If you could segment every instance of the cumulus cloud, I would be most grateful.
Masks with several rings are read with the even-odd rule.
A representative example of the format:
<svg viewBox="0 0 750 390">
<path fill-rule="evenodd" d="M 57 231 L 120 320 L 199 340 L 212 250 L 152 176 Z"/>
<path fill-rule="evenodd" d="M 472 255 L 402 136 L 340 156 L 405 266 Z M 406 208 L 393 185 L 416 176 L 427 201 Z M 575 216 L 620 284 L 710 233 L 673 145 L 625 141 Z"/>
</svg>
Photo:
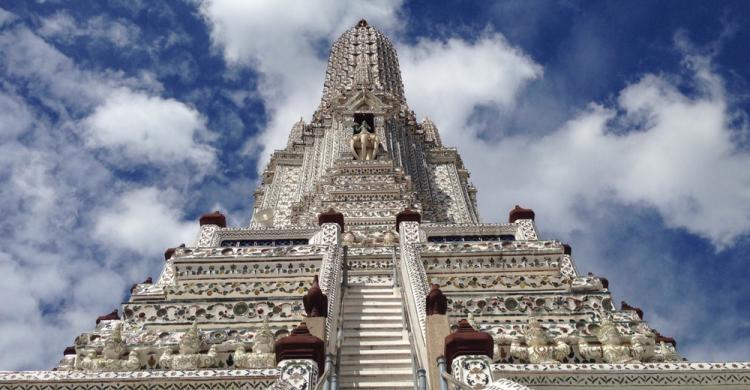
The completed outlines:
<svg viewBox="0 0 750 390">
<path fill-rule="evenodd" d="M 408 102 L 418 115 L 430 115 L 435 123 L 439 124 L 443 140 L 450 144 L 458 144 L 464 139 L 473 137 L 478 134 L 466 134 L 467 130 L 480 131 L 465 127 L 475 108 L 479 106 L 495 106 L 505 110 L 511 109 L 520 90 L 530 81 L 541 77 L 543 68 L 519 49 L 512 47 L 501 34 L 486 33 L 475 41 L 453 38 L 443 41 L 439 40 L 421 39 L 414 46 L 399 44 L 400 64 L 405 85 Z"/>
<path fill-rule="evenodd" d="M 91 329 L 95 317 L 116 307 L 123 298 L 125 287 L 150 275 L 155 277 L 162 263 L 160 257 L 164 247 L 192 239 L 197 230 L 194 222 L 186 223 L 176 208 L 186 206 L 184 190 L 213 167 L 214 150 L 209 144 L 211 134 L 202 115 L 193 108 L 176 100 L 159 96 L 160 85 L 148 75 L 131 76 L 108 70 L 94 71 L 81 66 L 21 22 L 10 22 L 0 32 L 0 178 L 0 204 L 2 243 L 0 251 L 0 352 L 0 369 L 48 369 L 59 359 L 60 353 L 81 331 Z M 139 183 L 134 184 L 131 177 L 120 173 L 124 169 L 138 174 Z M 141 166 L 138 172 L 125 164 L 135 163 Z M 4 20 L 18 19 L 12 14 L 3 16 Z"/>
<path fill-rule="evenodd" d="M 84 37 L 91 39 L 103 40 L 113 44 L 119 48 L 124 48 L 130 46 L 138 39 L 139 33 L 139 29 L 135 26 L 131 24 L 116 20 L 104 15 L 100 15 L 90 18 L 83 22 L 79 22 L 71 15 L 67 12 L 61 11 L 41 20 L 41 25 L 38 32 L 41 36 L 58 40 L 66 43 L 70 43 L 76 39 Z"/>
<path fill-rule="evenodd" d="M 16 96 L 4 93 L 0 93 L 0 140 L 6 140 L 14 138 L 26 132 L 32 125 L 33 119 L 25 104 Z"/>
<path fill-rule="evenodd" d="M 135 78 L 105 71 L 100 73 L 82 70 L 69 58 L 25 27 L 19 27 L 0 34 L 0 53 L 4 54 L 3 63 L 8 75 L 28 82 L 28 86 L 47 105 L 69 120 L 68 124 L 74 129 L 82 129 L 88 146 L 108 149 L 108 161 L 121 165 L 135 161 L 165 165 L 174 165 L 190 162 L 202 172 L 212 169 L 216 151 L 208 144 L 215 135 L 205 127 L 205 118 L 193 108 L 182 102 L 156 95 L 160 87 L 149 75 L 145 74 Z"/>
<path fill-rule="evenodd" d="M 182 219 L 183 215 L 181 211 L 184 207 L 178 194 L 173 191 L 165 191 L 152 187 L 147 187 L 128 191 L 122 194 L 110 205 L 100 211 L 96 217 L 95 226 L 93 232 L 95 238 L 105 245 L 126 249 L 134 250 L 145 255 L 158 253 L 168 247 L 184 243 L 191 245 L 197 233 L 197 224 L 193 222 L 187 222 Z"/>
<path fill-rule="evenodd" d="M 2 27 L 7 23 L 9 23 L 15 19 L 15 15 L 1 8 L 0 9 L 0 27 Z"/>
<path fill-rule="evenodd" d="M 473 171 L 480 188 L 480 203 L 485 215 L 500 214 L 497 205 L 528 204 L 542 213 L 545 226 L 556 232 L 566 232 L 587 227 L 577 214 L 577 207 L 590 208 L 611 199 L 627 204 L 654 207 L 668 226 L 687 230 L 710 240 L 718 248 L 724 248 L 750 228 L 750 170 L 750 155 L 734 148 L 731 135 L 738 130 L 730 126 L 732 116 L 721 80 L 704 65 L 692 70 L 689 82 L 697 93 L 690 97 L 666 77 L 649 74 L 620 92 L 615 106 L 591 104 L 559 129 L 541 138 L 518 136 L 505 138 L 498 142 L 487 142 L 476 139 L 460 140 L 458 144 Z"/>
<path fill-rule="evenodd" d="M 165 99 L 134 92 L 127 89 L 119 89 L 112 92 L 96 110 L 82 122 L 87 132 L 87 145 L 119 151 L 118 157 L 115 161 L 120 164 L 144 163 L 165 164 L 173 164 L 185 162 L 191 162 L 203 168 L 207 168 L 214 162 L 215 150 L 202 141 L 211 136 L 205 125 L 205 120 L 195 109 L 173 99 Z"/>
</svg>

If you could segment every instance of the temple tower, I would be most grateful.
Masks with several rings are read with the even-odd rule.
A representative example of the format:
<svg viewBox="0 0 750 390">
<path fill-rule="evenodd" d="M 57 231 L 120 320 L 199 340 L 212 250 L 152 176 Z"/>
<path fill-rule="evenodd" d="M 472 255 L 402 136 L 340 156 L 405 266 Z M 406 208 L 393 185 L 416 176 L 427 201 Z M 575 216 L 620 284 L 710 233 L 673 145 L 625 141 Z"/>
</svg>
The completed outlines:
<svg viewBox="0 0 750 390">
<path fill-rule="evenodd" d="M 508 215 L 507 223 L 481 223 L 469 174 L 456 150 L 443 145 L 436 125 L 428 119 L 418 122 L 405 99 L 396 51 L 387 37 L 362 20 L 333 43 L 320 104 L 309 122 L 293 123 L 286 147 L 273 153 L 255 193 L 252 222 L 246 227 L 226 227 L 226 218 L 220 211 L 202 215 L 197 240 L 166 250 L 162 274 L 132 286 L 130 299 L 117 310 L 98 318 L 93 329 L 77 337 L 53 372 L 0 372 L 0 388 L 7 382 L 14 388 L 145 388 L 192 389 L 198 387 L 274 389 L 430 389 L 453 388 L 522 389 L 530 387 L 592 389 L 610 385 L 648 389 L 661 387 L 742 389 L 750 385 L 750 363 L 686 363 L 676 351 L 676 341 L 659 333 L 645 322 L 643 311 L 624 302 L 615 306 L 606 278 L 577 272 L 569 245 L 538 237 L 533 210 L 515 206 Z"/>
<path fill-rule="evenodd" d="M 396 213 L 408 208 L 421 212 L 424 221 L 446 223 L 479 223 L 475 195 L 477 190 L 468 182 L 469 174 L 456 151 L 441 144 L 437 128 L 428 118 L 419 124 L 406 102 L 396 52 L 388 37 L 362 21 L 345 33 L 334 43 L 328 63 L 321 102 L 310 123 L 299 121 L 292 128 L 286 148 L 275 152 L 262 176 L 262 182 L 255 194 L 253 226 L 282 226 L 314 224 L 318 214 L 332 208 L 343 213 L 347 225 L 352 226 L 354 234 L 363 235 L 381 234 L 394 227 Z"/>
</svg>

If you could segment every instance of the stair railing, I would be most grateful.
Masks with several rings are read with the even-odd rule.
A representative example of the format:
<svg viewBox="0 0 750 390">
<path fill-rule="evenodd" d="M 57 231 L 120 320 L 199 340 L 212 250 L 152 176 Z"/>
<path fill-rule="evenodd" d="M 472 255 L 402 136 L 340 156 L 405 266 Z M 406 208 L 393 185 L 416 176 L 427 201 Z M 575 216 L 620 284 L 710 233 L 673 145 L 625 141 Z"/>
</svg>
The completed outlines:
<svg viewBox="0 0 750 390">
<path fill-rule="evenodd" d="M 320 381 L 314 386 L 320 385 L 322 389 L 331 390 L 337 390 L 339 352 L 343 335 L 342 328 L 343 296 L 346 285 L 347 274 L 346 270 L 348 247 L 340 245 L 338 239 L 340 229 L 338 225 L 326 223 L 322 225 L 325 243 L 329 245 L 322 262 L 320 273 L 320 284 L 321 288 L 328 298 L 328 311 L 325 323 L 326 350 L 330 358 L 326 357 L 326 365 Z"/>
<path fill-rule="evenodd" d="M 328 353 L 325 360 L 325 368 L 323 373 L 318 380 L 316 384 L 313 388 L 313 390 L 331 390 L 330 378 L 333 370 L 334 369 L 333 364 L 333 356 L 329 353 Z"/>
<path fill-rule="evenodd" d="M 428 289 L 426 273 L 423 266 L 418 246 L 419 242 L 419 224 L 415 222 L 401 222 L 399 226 L 399 244 L 397 257 L 394 247 L 394 267 L 397 271 L 399 283 L 401 287 L 405 318 L 413 337 L 412 342 L 413 354 L 417 359 L 417 368 L 423 368 L 430 371 L 435 369 L 428 366 L 426 351 L 426 297 Z"/>
<path fill-rule="evenodd" d="M 401 271 L 399 273 L 399 263 L 397 254 L 397 249 L 393 247 L 394 284 L 399 290 L 401 295 L 403 323 L 404 330 L 407 334 L 411 351 L 413 375 L 413 379 L 416 389 L 422 390 L 426 390 L 426 386 L 424 362 L 424 358 L 420 352 L 420 345 L 424 347 L 423 338 L 422 340 L 419 324 L 415 316 L 410 315 L 409 300 L 407 297 L 406 282 Z M 418 330 L 416 336 L 414 331 L 415 325 Z"/>
<path fill-rule="evenodd" d="M 339 289 L 338 301 L 336 313 L 336 324 L 335 341 L 332 347 L 329 351 L 336 351 L 333 354 L 332 370 L 330 378 L 330 390 L 339 390 L 338 378 L 341 358 L 340 351 L 344 340 L 343 323 L 344 301 L 343 296 L 348 285 L 348 272 L 349 268 L 348 259 L 348 246 L 344 246 L 342 255 L 341 278 Z"/>
</svg>

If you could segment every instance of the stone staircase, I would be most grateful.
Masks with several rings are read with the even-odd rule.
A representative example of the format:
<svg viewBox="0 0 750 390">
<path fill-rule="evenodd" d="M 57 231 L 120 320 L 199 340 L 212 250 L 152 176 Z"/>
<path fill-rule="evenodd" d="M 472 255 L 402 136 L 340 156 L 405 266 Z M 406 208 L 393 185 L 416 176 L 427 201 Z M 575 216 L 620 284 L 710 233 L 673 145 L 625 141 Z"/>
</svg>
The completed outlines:
<svg viewBox="0 0 750 390">
<path fill-rule="evenodd" d="M 355 284 L 348 287 L 343 297 L 343 339 L 340 352 L 339 385 L 341 389 L 402 389 L 413 388 L 413 373 L 411 351 L 406 332 L 403 325 L 402 304 L 399 290 L 390 285 Z"/>
</svg>

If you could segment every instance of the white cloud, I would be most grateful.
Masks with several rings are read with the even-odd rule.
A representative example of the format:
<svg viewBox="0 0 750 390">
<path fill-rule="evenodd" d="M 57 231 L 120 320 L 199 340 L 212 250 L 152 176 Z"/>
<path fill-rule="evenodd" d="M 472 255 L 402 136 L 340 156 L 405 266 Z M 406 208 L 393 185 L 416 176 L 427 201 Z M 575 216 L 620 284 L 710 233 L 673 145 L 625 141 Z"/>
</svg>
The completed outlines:
<svg viewBox="0 0 750 390">
<path fill-rule="evenodd" d="M 10 23 L 12 21 L 16 18 L 15 15 L 1 8 L 0 9 L 0 27 L 4 26 L 6 23 Z"/>
<path fill-rule="evenodd" d="M 180 210 L 184 207 L 175 191 L 163 191 L 153 187 L 148 187 L 129 191 L 120 195 L 113 204 L 102 209 L 95 218 L 94 237 L 104 245 L 137 251 L 145 255 L 159 253 L 168 247 L 173 247 L 183 243 L 191 244 L 197 233 L 197 222 L 184 222 Z"/>
<path fill-rule="evenodd" d="M 646 205 L 657 209 L 668 226 L 684 229 L 711 240 L 719 249 L 731 244 L 738 236 L 747 233 L 750 221 L 750 155 L 734 149 L 731 139 L 734 129 L 729 127 L 731 113 L 720 81 L 704 68 L 697 69 L 692 81 L 698 88 L 697 96 L 687 96 L 662 76 L 648 75 L 621 91 L 615 107 L 609 107 L 593 104 L 566 123 L 562 128 L 540 139 L 522 136 L 506 138 L 498 142 L 488 142 L 471 139 L 460 141 L 458 145 L 478 183 L 481 206 L 486 215 L 503 215 L 496 205 L 524 204 L 536 209 L 544 226 L 558 233 L 589 227 L 577 215 L 575 207 L 595 206 L 600 202 L 613 199 L 626 204 Z"/>
<path fill-rule="evenodd" d="M 26 132 L 32 125 L 33 119 L 29 111 L 26 106 L 18 97 L 0 92 L 0 140 L 12 139 Z"/>
<path fill-rule="evenodd" d="M 208 143 L 216 136 L 205 127 L 205 118 L 193 108 L 181 102 L 155 95 L 162 88 L 148 73 L 140 74 L 137 78 L 125 77 L 121 74 L 106 71 L 100 73 L 82 70 L 71 60 L 24 26 L 0 34 L 0 53 L 9 76 L 28 81 L 29 90 L 38 95 L 44 104 L 56 110 L 58 114 L 67 120 L 64 124 L 69 125 L 85 139 L 88 146 L 107 149 L 106 160 L 117 166 L 130 165 L 134 162 L 174 167 L 189 161 L 201 174 L 213 169 L 216 152 Z"/>
<path fill-rule="evenodd" d="M 492 34 L 488 33 L 472 42 L 456 38 L 452 38 L 445 41 L 422 39 L 414 46 L 399 45 L 399 56 L 408 102 L 418 115 L 430 115 L 434 122 L 440 127 L 443 140 L 449 144 L 459 144 L 463 140 L 477 135 L 466 132 L 479 130 L 465 127 L 475 107 L 483 105 L 495 106 L 506 110 L 512 108 L 518 93 L 529 81 L 539 78 L 542 73 L 542 68 L 520 50 L 511 46 L 501 34 Z"/>
<path fill-rule="evenodd" d="M 91 18 L 87 18 L 85 22 L 77 22 L 74 17 L 67 12 L 60 11 L 47 18 L 42 19 L 38 33 L 42 36 L 69 43 L 76 39 L 83 37 L 87 39 L 98 39 L 110 42 L 119 48 L 123 48 L 134 44 L 138 39 L 140 32 L 136 26 L 119 20 L 115 20 L 105 15 L 101 15 Z"/>
<path fill-rule="evenodd" d="M 0 205 L 2 240 L 0 255 L 0 351 L 0 369 L 49 369 L 60 357 L 61 351 L 82 331 L 91 329 L 95 317 L 119 305 L 125 287 L 148 276 L 157 276 L 161 255 L 166 247 L 193 239 L 197 229 L 196 221 L 185 222 L 177 208 L 185 207 L 184 193 L 171 189 L 174 185 L 184 191 L 201 179 L 203 172 L 213 168 L 215 151 L 207 144 L 212 134 L 205 128 L 205 120 L 194 108 L 174 100 L 157 96 L 161 87 L 148 73 L 130 77 L 119 72 L 86 70 L 19 22 L 0 32 L 0 65 L 2 81 L 0 96 L 0 153 Z M 118 174 L 126 163 L 139 162 L 139 190 Z"/>
<path fill-rule="evenodd" d="M 83 121 L 88 136 L 86 140 L 88 146 L 106 148 L 117 151 L 126 160 L 117 162 L 121 164 L 143 163 L 162 164 L 178 164 L 184 162 L 191 162 L 203 168 L 209 168 L 214 162 L 215 149 L 200 141 L 210 137 L 203 118 L 195 109 L 175 100 L 150 96 L 125 89 L 120 89 L 111 92 L 110 96 L 89 116 Z"/>
</svg>

